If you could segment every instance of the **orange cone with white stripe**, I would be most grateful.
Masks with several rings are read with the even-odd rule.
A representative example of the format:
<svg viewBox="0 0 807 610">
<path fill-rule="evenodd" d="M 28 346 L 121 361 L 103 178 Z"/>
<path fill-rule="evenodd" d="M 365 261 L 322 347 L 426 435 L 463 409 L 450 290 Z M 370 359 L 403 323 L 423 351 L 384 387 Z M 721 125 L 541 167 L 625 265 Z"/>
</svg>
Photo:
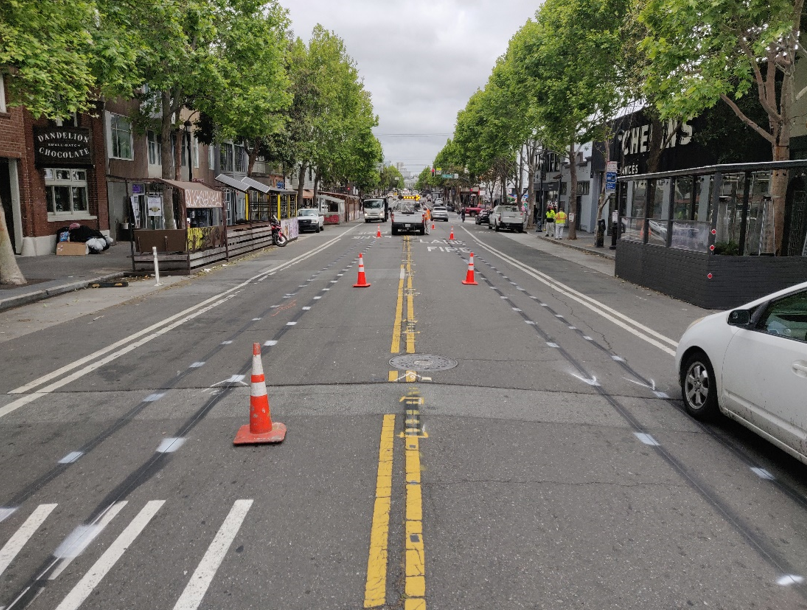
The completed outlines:
<svg viewBox="0 0 807 610">
<path fill-rule="evenodd" d="M 454 235 L 453 228 L 452 226 L 449 239 L 452 240 L 454 240 Z"/>
<path fill-rule="evenodd" d="M 376 238 L 381 238 L 382 236 L 380 228 L 380 225 L 377 230 Z"/>
<path fill-rule="evenodd" d="M 473 254 L 471 251 L 470 255 L 468 268 L 466 278 L 462 283 L 466 285 L 479 285 L 475 280 L 474 267 L 474 261 Z"/>
<path fill-rule="evenodd" d="M 363 259 L 361 252 L 359 256 L 358 277 L 357 282 L 353 287 L 369 287 L 371 284 L 366 281 Z"/>
<path fill-rule="evenodd" d="M 233 445 L 278 443 L 284 440 L 287 430 L 284 424 L 277 422 L 272 423 L 269 403 L 261 358 L 261 343 L 253 343 L 253 358 L 251 380 L 250 403 L 250 423 L 240 428 L 234 440 Z"/>
</svg>

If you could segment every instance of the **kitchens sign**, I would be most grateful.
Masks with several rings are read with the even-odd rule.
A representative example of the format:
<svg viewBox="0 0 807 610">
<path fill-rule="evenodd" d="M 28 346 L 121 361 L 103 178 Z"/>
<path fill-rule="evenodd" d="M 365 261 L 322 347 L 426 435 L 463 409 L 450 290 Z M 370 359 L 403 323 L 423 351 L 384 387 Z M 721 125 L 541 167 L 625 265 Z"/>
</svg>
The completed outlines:
<svg viewBox="0 0 807 610">
<path fill-rule="evenodd" d="M 73 166 L 85 166 L 92 165 L 92 154 L 90 130 L 85 128 L 65 127 L 48 127 L 46 128 L 35 128 L 34 133 L 35 163 L 39 166 L 50 167 Z"/>
</svg>

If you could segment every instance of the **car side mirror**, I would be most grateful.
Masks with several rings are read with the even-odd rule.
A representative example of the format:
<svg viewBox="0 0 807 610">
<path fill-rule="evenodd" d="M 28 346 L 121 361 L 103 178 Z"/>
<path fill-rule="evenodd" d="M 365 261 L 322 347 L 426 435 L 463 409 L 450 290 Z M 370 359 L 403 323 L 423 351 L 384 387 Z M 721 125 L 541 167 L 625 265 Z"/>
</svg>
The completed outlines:
<svg viewBox="0 0 807 610">
<path fill-rule="evenodd" d="M 730 313 L 728 319 L 728 324 L 732 326 L 736 326 L 741 327 L 750 325 L 751 319 L 751 312 L 747 310 L 735 310 Z"/>
</svg>

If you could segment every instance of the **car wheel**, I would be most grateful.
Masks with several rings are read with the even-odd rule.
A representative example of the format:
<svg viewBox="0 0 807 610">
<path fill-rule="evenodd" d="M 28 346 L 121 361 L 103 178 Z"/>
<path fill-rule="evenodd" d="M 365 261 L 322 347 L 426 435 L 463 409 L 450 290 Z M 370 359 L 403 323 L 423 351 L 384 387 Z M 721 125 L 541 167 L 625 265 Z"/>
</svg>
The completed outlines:
<svg viewBox="0 0 807 610">
<path fill-rule="evenodd" d="M 698 351 L 690 355 L 683 364 L 681 374 L 681 386 L 685 409 L 693 417 L 700 420 L 707 420 L 713 418 L 719 411 L 717 401 L 717 388 L 713 368 L 707 356 L 702 352 Z"/>
<path fill-rule="evenodd" d="M 314 232 L 319 233 L 321 229 L 320 229 L 319 225 L 317 225 L 316 230 L 316 231 Z"/>
<path fill-rule="evenodd" d="M 498 223 L 499 222 L 496 222 L 494 228 L 495 231 L 498 232 L 500 231 L 500 227 Z"/>
</svg>

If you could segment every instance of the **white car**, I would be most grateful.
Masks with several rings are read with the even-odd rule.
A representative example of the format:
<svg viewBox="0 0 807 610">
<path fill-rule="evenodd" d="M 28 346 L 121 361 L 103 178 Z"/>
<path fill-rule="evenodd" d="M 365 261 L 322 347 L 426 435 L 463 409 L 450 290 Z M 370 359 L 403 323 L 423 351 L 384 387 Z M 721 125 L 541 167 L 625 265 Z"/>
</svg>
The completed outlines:
<svg viewBox="0 0 807 610">
<path fill-rule="evenodd" d="M 448 211 L 446 207 L 441 205 L 435 205 L 432 211 L 432 217 L 434 221 L 440 220 L 448 222 L 449 218 Z"/>
<path fill-rule="evenodd" d="M 300 208 L 297 215 L 298 221 L 298 226 L 299 232 L 302 232 L 310 230 L 318 233 L 324 229 L 324 215 L 316 209 L 312 208 Z"/>
<path fill-rule="evenodd" d="M 686 411 L 698 419 L 708 419 L 720 412 L 742 424 L 807 465 L 807 283 L 803 283 L 758 299 L 734 310 L 709 315 L 691 324 L 681 338 L 676 353 L 676 363 Z"/>
</svg>

